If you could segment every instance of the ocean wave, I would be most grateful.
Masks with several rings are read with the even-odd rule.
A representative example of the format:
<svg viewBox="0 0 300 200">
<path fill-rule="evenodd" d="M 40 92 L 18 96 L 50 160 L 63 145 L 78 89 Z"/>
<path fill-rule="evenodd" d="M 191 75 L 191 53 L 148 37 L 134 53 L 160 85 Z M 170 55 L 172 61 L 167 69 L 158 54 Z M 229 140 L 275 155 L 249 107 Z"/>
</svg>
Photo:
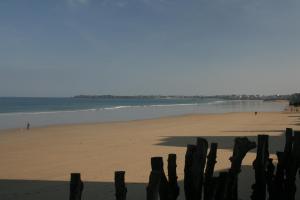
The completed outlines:
<svg viewBox="0 0 300 200">
<path fill-rule="evenodd" d="M 217 101 L 209 102 L 206 104 L 212 105 L 217 104 L 221 104 L 227 102 L 223 100 L 219 100 Z"/>
<path fill-rule="evenodd" d="M 29 112 L 31 111 L 25 112 L 27 111 L 23 112 L 14 112 L 4 113 L 0 113 L 0 115 L 30 115 L 47 114 L 51 114 L 64 113 L 68 113 L 81 112 L 96 111 L 100 109 L 96 108 L 98 109 L 95 108 L 91 108 L 93 109 L 86 109 L 70 110 L 65 110 L 49 111 L 45 111 Z"/>
<path fill-rule="evenodd" d="M 140 105 L 122 105 L 106 107 L 93 108 L 85 109 L 64 110 L 46 111 L 40 111 L 34 112 L 30 111 L 26 112 L 14 112 L 4 113 L 0 113 L 0 115 L 37 115 L 48 114 L 67 113 L 86 112 L 92 112 L 104 110 L 117 110 L 121 109 L 140 108 L 150 108 L 169 107 L 188 106 L 199 106 L 205 104 L 220 104 L 226 102 L 224 101 L 214 101 L 212 102 L 190 103 L 184 103 L 164 104 L 160 104 Z"/>
</svg>

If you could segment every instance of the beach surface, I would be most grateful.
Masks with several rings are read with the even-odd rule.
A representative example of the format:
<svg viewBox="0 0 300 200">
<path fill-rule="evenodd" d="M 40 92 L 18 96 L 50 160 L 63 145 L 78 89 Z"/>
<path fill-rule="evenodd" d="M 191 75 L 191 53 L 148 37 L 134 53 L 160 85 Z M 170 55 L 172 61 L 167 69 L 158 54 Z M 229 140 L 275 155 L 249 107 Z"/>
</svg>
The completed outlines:
<svg viewBox="0 0 300 200">
<path fill-rule="evenodd" d="M 177 166 L 178 180 L 180 184 L 180 199 L 184 199 L 183 180 L 184 159 L 187 144 L 194 144 L 197 137 L 204 137 L 210 142 L 219 142 L 215 175 L 229 167 L 229 158 L 232 153 L 234 138 L 240 136 L 247 136 L 250 140 L 255 141 L 258 134 L 270 134 L 270 152 L 276 161 L 275 152 L 283 150 L 284 142 L 283 132 L 288 127 L 300 130 L 300 114 L 284 112 L 266 112 L 256 115 L 252 113 L 196 114 L 135 121 L 86 124 L 63 125 L 35 128 L 28 130 L 22 129 L 0 130 L 0 200 L 18 199 L 29 200 L 68 199 L 69 191 L 69 180 L 71 172 L 80 172 L 85 185 L 82 199 L 115 199 L 114 192 L 114 170 L 126 170 L 126 181 L 128 189 L 127 199 L 146 199 L 146 187 L 150 171 L 150 158 L 154 156 L 163 156 L 166 164 L 168 153 L 177 153 Z M 252 163 L 256 155 L 255 151 L 248 153 L 244 161 L 239 180 L 239 196 L 243 199 L 250 199 L 251 186 L 254 182 Z"/>
</svg>

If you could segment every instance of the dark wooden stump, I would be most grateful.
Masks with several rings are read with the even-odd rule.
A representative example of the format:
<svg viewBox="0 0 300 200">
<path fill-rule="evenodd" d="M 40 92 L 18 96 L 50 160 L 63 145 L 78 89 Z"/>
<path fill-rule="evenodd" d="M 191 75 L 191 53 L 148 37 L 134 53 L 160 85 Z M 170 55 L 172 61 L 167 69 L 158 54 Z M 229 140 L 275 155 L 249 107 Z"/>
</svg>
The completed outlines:
<svg viewBox="0 0 300 200">
<path fill-rule="evenodd" d="M 233 154 L 231 158 L 230 157 L 231 165 L 231 166 L 228 173 L 228 176 L 225 188 L 226 188 L 224 200 L 237 200 L 238 198 L 238 174 L 240 173 L 241 169 L 241 165 L 242 161 L 248 152 L 256 147 L 256 143 L 254 142 L 249 141 L 247 137 L 237 137 L 236 139 L 235 137 L 235 142 L 233 150 Z"/>
<path fill-rule="evenodd" d="M 228 181 L 228 172 L 220 172 L 218 177 L 215 179 L 217 180 L 216 187 L 216 194 L 214 196 L 214 200 L 225 200 L 225 194 L 228 187 L 227 183 Z"/>
<path fill-rule="evenodd" d="M 187 145 L 187 149 L 185 157 L 184 175 L 184 186 L 185 196 L 186 200 L 192 200 L 194 195 L 193 184 L 192 166 L 193 164 L 193 155 L 196 150 L 196 146 L 194 145 Z"/>
<path fill-rule="evenodd" d="M 273 160 L 274 159 L 270 158 L 268 160 L 266 176 L 267 185 L 267 189 L 269 196 L 269 200 L 272 200 L 272 197 L 271 197 L 274 193 L 274 183 L 275 175 L 274 177 L 275 165 L 273 164 Z"/>
<path fill-rule="evenodd" d="M 177 168 L 176 161 L 176 154 L 169 154 L 168 157 L 168 170 L 169 188 L 169 192 L 168 199 L 171 200 L 176 200 L 179 195 L 179 188 L 177 180 L 178 176 L 177 178 L 176 166 Z"/>
<path fill-rule="evenodd" d="M 159 198 L 159 188 L 161 177 L 161 172 L 159 171 L 151 171 L 149 178 L 149 182 L 147 188 L 146 187 L 147 195 L 147 200 L 158 200 Z"/>
<path fill-rule="evenodd" d="M 288 163 L 286 169 L 286 199 L 289 200 L 295 200 L 296 187 L 295 180 L 296 182 L 296 177 L 300 162 L 300 132 L 298 131 L 294 131 L 294 138 L 292 147 L 291 158 Z"/>
<path fill-rule="evenodd" d="M 201 200 L 202 198 L 202 192 L 204 180 L 204 171 L 206 163 L 207 154 L 208 146 L 208 141 L 202 138 L 197 138 L 197 141 L 196 150 L 193 157 L 193 164 L 192 168 L 193 178 L 193 184 L 195 192 L 194 200 Z"/>
<path fill-rule="evenodd" d="M 255 170 L 255 184 L 252 186 L 253 190 L 251 197 L 252 200 L 264 200 L 266 199 L 267 179 L 267 168 L 269 159 L 268 142 L 268 135 L 258 135 L 258 142 L 256 158 L 253 163 L 253 166 Z"/>
<path fill-rule="evenodd" d="M 83 181 L 82 183 L 80 173 L 71 173 L 70 187 L 70 191 L 69 200 L 81 200 L 82 193 L 83 189 Z"/>
<path fill-rule="evenodd" d="M 127 190 L 125 183 L 125 171 L 116 171 L 115 174 L 115 188 L 116 194 L 115 192 L 116 200 L 126 200 L 126 196 Z"/>
<path fill-rule="evenodd" d="M 217 148 L 218 144 L 216 143 L 211 143 L 210 150 L 210 151 L 207 157 L 207 162 L 205 171 L 204 188 L 204 200 L 212 200 L 213 198 L 214 193 L 215 189 L 215 185 L 213 181 L 213 174 L 215 165 L 217 161 L 216 162 L 217 152 Z"/>
<path fill-rule="evenodd" d="M 157 171 L 161 173 L 159 188 L 159 196 L 160 200 L 168 200 L 169 187 L 168 186 L 168 181 L 164 172 L 163 163 L 163 158 L 161 157 L 152 157 L 151 159 L 151 163 L 152 171 Z"/>
<path fill-rule="evenodd" d="M 207 152 L 208 144 L 206 140 L 202 138 L 197 138 L 197 145 L 188 145 L 185 160 L 185 172 L 184 183 L 186 200 L 201 200 L 202 198 L 202 189 L 204 180 L 204 168 L 205 168 Z"/>
<path fill-rule="evenodd" d="M 290 155 L 292 151 L 293 139 L 294 132 L 293 134 L 293 129 L 289 128 L 286 128 L 285 137 L 286 140 L 284 150 L 285 155 Z"/>
</svg>

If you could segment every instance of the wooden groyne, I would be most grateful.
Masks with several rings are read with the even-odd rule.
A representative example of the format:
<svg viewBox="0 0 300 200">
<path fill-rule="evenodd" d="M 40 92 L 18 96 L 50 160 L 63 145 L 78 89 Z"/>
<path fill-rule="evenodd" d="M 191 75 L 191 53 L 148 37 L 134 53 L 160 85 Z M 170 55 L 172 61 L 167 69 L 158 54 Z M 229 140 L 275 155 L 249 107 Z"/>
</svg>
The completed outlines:
<svg viewBox="0 0 300 200">
<path fill-rule="evenodd" d="M 285 146 L 283 151 L 277 151 L 276 154 L 279 162 L 275 165 L 269 155 L 269 135 L 258 135 L 256 142 L 250 140 L 246 137 L 239 137 L 235 138 L 232 156 L 229 158 L 231 165 L 227 171 L 218 173 L 218 175 L 214 173 L 214 169 L 216 162 L 218 143 L 211 143 L 208 151 L 209 144 L 206 139 L 198 137 L 195 144 L 188 144 L 185 156 L 184 177 L 184 186 L 183 191 L 186 200 L 238 200 L 238 189 L 241 183 L 238 180 L 241 169 L 241 163 L 248 152 L 256 148 L 256 157 L 253 163 L 253 168 L 255 176 L 255 181 L 252 186 L 252 193 L 249 199 L 254 200 L 295 200 L 296 190 L 296 177 L 300 167 L 300 131 L 294 131 L 288 127 L 285 132 Z M 151 157 L 151 170 L 148 184 L 146 188 L 145 200 L 175 200 L 178 198 L 180 189 L 177 182 L 176 159 L 176 154 L 169 154 L 167 162 L 167 177 L 164 171 L 164 163 L 162 157 Z M 115 171 L 115 200 L 126 200 L 127 189 L 125 181 L 125 171 Z M 83 184 L 79 173 L 72 173 L 71 175 L 69 200 L 80 200 L 83 189 Z"/>
</svg>

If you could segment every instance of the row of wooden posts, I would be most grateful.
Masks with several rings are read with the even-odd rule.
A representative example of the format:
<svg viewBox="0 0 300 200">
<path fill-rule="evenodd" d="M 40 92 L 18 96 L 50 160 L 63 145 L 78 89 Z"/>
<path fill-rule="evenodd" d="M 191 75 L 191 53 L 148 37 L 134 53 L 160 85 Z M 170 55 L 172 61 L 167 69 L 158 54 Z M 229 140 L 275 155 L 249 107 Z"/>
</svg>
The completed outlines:
<svg viewBox="0 0 300 200">
<path fill-rule="evenodd" d="M 219 173 L 217 177 L 214 176 L 214 168 L 216 163 L 217 147 L 218 143 L 211 143 L 209 152 L 207 155 L 208 147 L 208 142 L 202 138 L 197 138 L 197 145 L 187 145 L 187 149 L 185 157 L 184 178 L 184 192 L 186 200 L 238 200 L 238 176 L 241 170 L 241 164 L 246 154 L 257 146 L 257 151 L 256 158 L 253 163 L 253 167 L 255 171 L 255 182 L 252 186 L 252 191 L 251 200 L 295 200 L 296 188 L 296 180 L 297 172 L 300 166 L 300 131 L 294 131 L 287 127 L 285 134 L 286 143 L 283 152 L 279 151 L 276 153 L 278 160 L 277 166 L 273 165 L 273 160 L 269 156 L 268 143 L 269 135 L 258 135 L 257 143 L 249 141 L 247 137 L 239 137 L 235 138 L 233 152 L 232 156 L 230 157 L 231 165 L 228 171 Z M 176 163 L 176 154 L 168 154 L 168 178 L 166 177 L 163 166 L 163 161 L 162 157 L 151 157 L 151 171 L 148 185 L 146 189 L 146 200 L 176 200 L 179 195 L 179 188 L 177 180 Z M 125 182 L 125 171 L 115 171 L 115 196 L 116 200 L 126 200 L 127 189 Z M 83 189 L 83 184 L 79 173 L 72 173 L 70 184 L 70 200 L 80 200 Z"/>
</svg>

